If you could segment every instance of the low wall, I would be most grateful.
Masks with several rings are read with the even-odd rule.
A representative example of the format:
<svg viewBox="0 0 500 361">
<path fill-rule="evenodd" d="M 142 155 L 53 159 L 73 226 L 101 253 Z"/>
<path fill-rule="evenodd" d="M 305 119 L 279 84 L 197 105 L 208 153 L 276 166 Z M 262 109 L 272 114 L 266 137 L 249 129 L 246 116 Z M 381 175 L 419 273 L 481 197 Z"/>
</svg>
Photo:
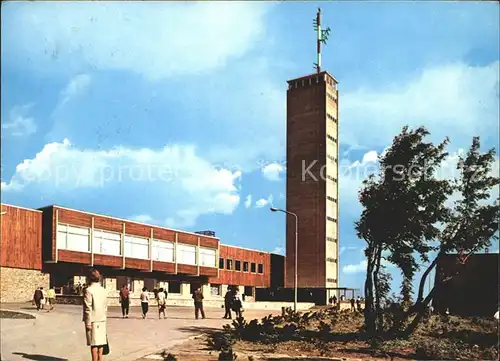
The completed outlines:
<svg viewBox="0 0 500 361">
<path fill-rule="evenodd" d="M 48 291 L 49 287 L 49 275 L 37 270 L 33 270 L 14 268 L 0 267 L 0 302 L 4 303 L 15 302 L 25 302 L 33 300 L 34 291 L 38 288 L 41 287 Z"/>
</svg>

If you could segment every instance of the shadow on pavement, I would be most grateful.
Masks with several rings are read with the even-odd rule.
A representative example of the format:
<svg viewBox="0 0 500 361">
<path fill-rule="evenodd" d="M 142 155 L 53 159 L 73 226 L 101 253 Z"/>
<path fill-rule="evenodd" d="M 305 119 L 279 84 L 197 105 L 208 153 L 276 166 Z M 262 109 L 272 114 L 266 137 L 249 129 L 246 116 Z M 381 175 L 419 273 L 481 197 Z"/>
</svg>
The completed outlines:
<svg viewBox="0 0 500 361">
<path fill-rule="evenodd" d="M 187 333 L 212 333 L 216 332 L 221 331 L 221 328 L 213 327 L 187 326 L 189 327 L 183 327 L 178 329 L 179 331 Z"/>
<path fill-rule="evenodd" d="M 20 352 L 13 352 L 13 355 L 18 355 L 28 360 L 43 361 L 70 361 L 67 359 L 59 358 L 57 357 L 44 355 L 34 354 L 28 354 Z"/>
</svg>

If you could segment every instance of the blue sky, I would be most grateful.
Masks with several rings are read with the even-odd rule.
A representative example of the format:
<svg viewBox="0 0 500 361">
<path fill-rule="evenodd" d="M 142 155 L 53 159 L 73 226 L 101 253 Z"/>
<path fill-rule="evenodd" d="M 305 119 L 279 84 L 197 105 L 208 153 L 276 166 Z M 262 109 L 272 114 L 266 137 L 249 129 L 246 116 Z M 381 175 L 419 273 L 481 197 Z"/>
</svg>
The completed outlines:
<svg viewBox="0 0 500 361">
<path fill-rule="evenodd" d="M 28 207 L 54 204 L 190 230 L 213 229 L 224 243 L 276 252 L 284 247 L 285 218 L 268 210 L 268 205 L 286 207 L 284 174 L 285 150 L 286 80 L 310 73 L 315 59 L 315 34 L 311 26 L 318 4 L 322 7 L 323 23 L 332 29 L 328 45 L 323 52 L 323 66 L 339 80 L 340 134 L 342 173 L 340 177 L 341 286 L 361 288 L 363 277 L 363 241 L 357 239 L 352 226 L 361 211 L 355 195 L 364 176 L 373 169 L 375 156 L 383 151 L 404 124 L 427 126 L 436 142 L 447 135 L 451 138 L 449 167 L 443 170 L 444 176 L 452 176 L 456 152 L 469 146 L 472 135 L 480 135 L 485 147 L 498 146 L 499 12 L 498 3 L 392 2 L 269 3 L 265 2 L 145 3 L 2 3 L 2 98 L 2 201 Z"/>
</svg>

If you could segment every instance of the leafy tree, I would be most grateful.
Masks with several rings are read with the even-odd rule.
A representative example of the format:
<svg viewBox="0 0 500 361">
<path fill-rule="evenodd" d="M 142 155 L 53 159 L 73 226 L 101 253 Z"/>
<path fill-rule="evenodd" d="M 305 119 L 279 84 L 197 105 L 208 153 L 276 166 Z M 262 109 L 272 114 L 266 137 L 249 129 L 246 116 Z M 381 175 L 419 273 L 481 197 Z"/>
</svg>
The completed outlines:
<svg viewBox="0 0 500 361">
<path fill-rule="evenodd" d="M 488 205 L 492 189 L 500 184 L 500 178 L 492 174 L 492 167 L 495 160 L 495 150 L 491 149 L 484 153 L 480 152 L 480 142 L 479 137 L 474 137 L 470 148 L 465 157 L 460 155 L 457 168 L 460 172 L 458 178 L 452 181 L 452 188 L 458 195 L 458 199 L 454 201 L 449 209 L 449 215 L 443 225 L 443 229 L 439 236 L 440 242 L 437 255 L 427 268 L 420 279 L 417 299 L 410 313 L 418 313 L 404 333 L 411 334 L 421 320 L 426 308 L 430 303 L 439 285 L 436 284 L 424 298 L 424 288 L 427 278 L 438 262 L 440 258 L 447 254 L 457 253 L 457 263 L 462 265 L 466 263 L 468 257 L 475 252 L 490 246 L 493 239 L 497 239 L 500 216 L 500 206 L 498 201 Z M 452 281 L 453 275 L 441 281 L 444 283 Z M 460 266 L 454 276 L 460 273 Z"/>
<path fill-rule="evenodd" d="M 367 274 L 365 284 L 365 328 L 370 333 L 382 331 L 381 312 L 380 278 L 383 251 L 389 251 L 388 261 L 399 267 L 405 280 L 405 292 L 411 295 L 411 281 L 419 268 L 419 263 L 415 257 L 415 253 L 419 255 L 421 261 L 428 262 L 427 254 L 432 248 L 428 242 L 437 237 L 440 231 L 435 223 L 444 221 L 448 215 L 444 203 L 452 190 L 448 182 L 435 178 L 435 172 L 447 154 L 444 150 L 447 143 L 447 139 L 437 146 L 431 143 L 427 143 L 423 140 L 429 133 L 423 126 L 411 131 L 405 126 L 400 135 L 395 137 L 392 144 L 384 154 L 379 157 L 379 175 L 372 175 L 365 180 L 359 194 L 359 199 L 364 209 L 359 220 L 355 224 L 358 237 L 364 239 L 367 245 L 365 252 L 367 259 Z"/>
</svg>

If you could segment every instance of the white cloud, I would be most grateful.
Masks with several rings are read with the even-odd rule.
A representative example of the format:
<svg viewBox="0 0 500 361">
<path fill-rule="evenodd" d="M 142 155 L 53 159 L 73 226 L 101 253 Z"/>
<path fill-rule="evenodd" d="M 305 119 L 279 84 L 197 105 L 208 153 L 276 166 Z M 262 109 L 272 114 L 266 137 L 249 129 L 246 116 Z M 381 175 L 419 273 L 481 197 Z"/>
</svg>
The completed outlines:
<svg viewBox="0 0 500 361">
<path fill-rule="evenodd" d="M 263 20 L 271 4 L 238 2 L 156 3 L 145 6 L 140 3 L 82 3 L 38 3 L 27 6 L 20 5 L 3 8 L 5 23 L 1 26 L 8 36 L 2 38 L 6 43 L 2 48 L 16 49 L 15 54 L 2 53 L 2 57 L 9 56 L 19 59 L 37 59 L 33 63 L 39 69 L 59 67 L 62 63 L 77 69 L 90 66 L 102 70 L 108 69 L 133 71 L 152 79 L 160 79 L 174 75 L 197 74 L 222 67 L 232 58 L 237 58 L 247 53 L 265 34 Z"/>
<path fill-rule="evenodd" d="M 359 249 L 357 248 L 359 247 L 349 246 L 342 246 L 339 251 L 339 255 L 341 255 L 347 251 L 351 251 Z"/>
<path fill-rule="evenodd" d="M 60 143 L 48 143 L 33 159 L 27 159 L 17 165 L 15 173 L 9 182 L 2 182 L 2 191 L 16 191 L 34 189 L 38 193 L 51 193 L 71 192 L 76 199 L 78 192 L 89 188 L 96 192 L 102 191 L 104 197 L 109 197 L 108 202 L 112 202 L 113 198 L 124 192 L 140 198 L 133 205 L 147 210 L 149 215 L 135 216 L 145 220 L 161 219 L 165 222 L 179 226 L 192 226 L 199 215 L 212 213 L 231 214 L 240 201 L 238 185 L 241 178 L 241 172 L 232 172 L 226 169 L 214 169 L 210 163 L 196 154 L 195 148 L 190 146 L 172 146 L 157 150 L 147 149 L 132 149 L 121 147 L 106 150 L 78 149 L 66 139 Z"/>
<path fill-rule="evenodd" d="M 61 98 L 60 102 L 58 106 L 61 107 L 73 98 L 85 90 L 90 85 L 91 81 L 91 77 L 87 74 L 79 74 L 71 79 L 65 88 L 61 92 Z"/>
<path fill-rule="evenodd" d="M 244 204 L 245 208 L 250 208 L 252 203 L 252 195 L 250 194 L 248 195 L 247 196 Z"/>
<path fill-rule="evenodd" d="M 361 161 L 358 160 L 350 161 L 346 159 L 341 160 L 339 166 L 339 192 L 340 206 L 343 215 L 350 217 L 358 217 L 361 212 L 361 207 L 358 200 L 358 193 L 361 188 L 363 182 L 369 175 L 378 171 L 377 155 L 377 151 L 370 151 L 364 154 Z M 452 152 L 443 162 L 441 167 L 437 170 L 436 175 L 439 179 L 452 179 L 458 177 L 460 173 L 456 167 L 460 154 L 464 155 L 468 149 L 459 149 L 455 152 Z M 491 175 L 496 175 L 500 174 L 500 159 L 497 155 L 491 171 Z M 492 191 L 490 200 L 485 201 L 490 203 L 492 199 L 499 197 L 499 187 L 495 187 Z M 449 198 L 449 204 L 458 198 L 458 193 Z M 482 144 L 481 151 L 485 152 L 488 148 Z"/>
<path fill-rule="evenodd" d="M 25 116 L 26 114 L 31 108 L 35 104 L 32 103 L 21 106 L 16 106 L 11 109 L 7 121 L 2 121 L 2 128 L 9 134 L 13 136 L 27 136 L 32 134 L 36 132 L 37 126 L 35 123 L 34 118 Z"/>
<path fill-rule="evenodd" d="M 273 202 L 273 196 L 272 194 L 266 199 L 262 198 L 256 201 L 255 206 L 257 208 L 261 208 L 265 207 L 269 205 L 272 206 Z"/>
<path fill-rule="evenodd" d="M 264 166 L 262 169 L 263 176 L 267 179 L 273 181 L 278 181 L 282 178 L 280 178 L 280 174 L 285 172 L 285 168 L 282 164 L 276 163 L 272 163 Z"/>
<path fill-rule="evenodd" d="M 349 274 L 365 272 L 367 268 L 367 262 L 366 260 L 362 260 L 357 264 L 351 264 L 344 266 L 342 270 L 343 272 L 344 273 Z"/>
<path fill-rule="evenodd" d="M 351 264 L 347 265 L 342 268 L 343 273 L 350 274 L 366 272 L 367 266 L 367 260 L 365 259 L 356 264 Z M 382 258 L 381 264 L 388 268 L 396 268 L 396 266 L 383 259 Z"/>
<path fill-rule="evenodd" d="M 342 104 L 340 118 L 341 122 L 346 125 L 340 128 L 340 139 L 342 143 L 355 146 L 361 144 L 368 146 L 386 146 L 406 123 L 412 126 L 423 125 L 428 127 L 432 134 L 438 137 L 451 136 L 454 141 L 459 137 L 468 139 L 472 134 L 483 135 L 497 134 L 499 105 L 498 100 L 499 72 L 499 62 L 495 61 L 487 66 L 471 66 L 464 64 L 449 64 L 425 69 L 406 83 L 394 83 L 388 88 L 362 88 L 340 95 Z M 372 127 L 366 126 L 367 123 L 376 124 L 376 132 Z"/>
<path fill-rule="evenodd" d="M 139 222 L 148 224 L 155 223 L 156 223 L 150 215 L 138 215 L 134 216 L 128 217 L 128 219 Z"/>
<path fill-rule="evenodd" d="M 274 248 L 274 249 L 270 252 L 274 254 L 285 255 L 286 251 L 285 247 L 278 246 Z"/>
</svg>

